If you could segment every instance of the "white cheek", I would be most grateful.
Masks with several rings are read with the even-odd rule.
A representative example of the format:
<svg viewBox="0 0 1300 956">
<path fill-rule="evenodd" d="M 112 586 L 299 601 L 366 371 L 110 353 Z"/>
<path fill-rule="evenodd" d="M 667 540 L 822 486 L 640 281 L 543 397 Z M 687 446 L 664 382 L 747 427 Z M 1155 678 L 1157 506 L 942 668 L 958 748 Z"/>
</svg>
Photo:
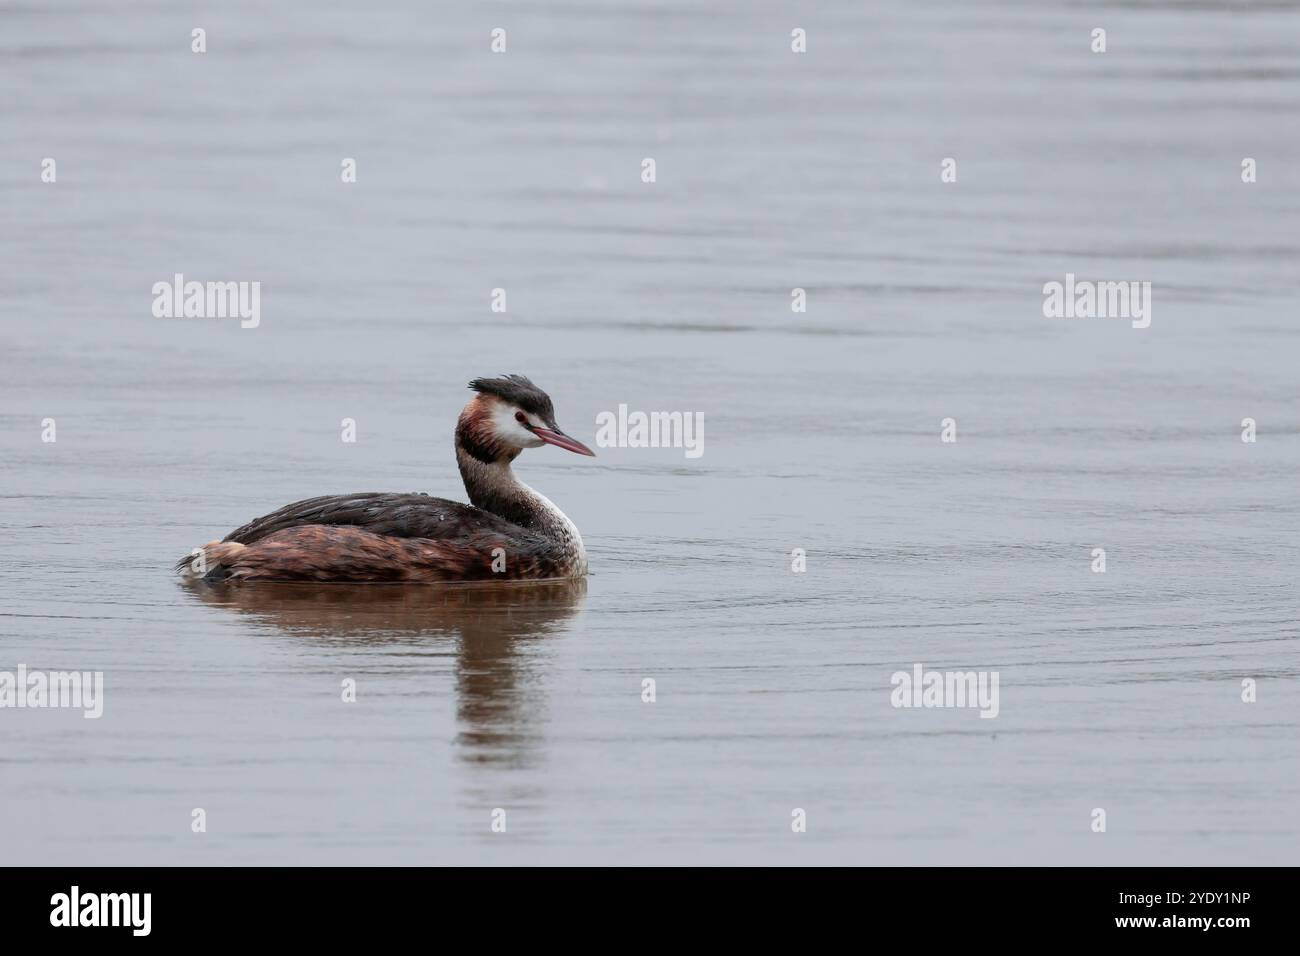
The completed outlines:
<svg viewBox="0 0 1300 956">
<path fill-rule="evenodd" d="M 498 437 L 512 445 L 517 447 L 532 448 L 545 444 L 531 432 L 522 426 L 515 418 L 516 409 L 509 407 L 501 407 L 494 412 L 492 419 L 494 432 Z"/>
</svg>

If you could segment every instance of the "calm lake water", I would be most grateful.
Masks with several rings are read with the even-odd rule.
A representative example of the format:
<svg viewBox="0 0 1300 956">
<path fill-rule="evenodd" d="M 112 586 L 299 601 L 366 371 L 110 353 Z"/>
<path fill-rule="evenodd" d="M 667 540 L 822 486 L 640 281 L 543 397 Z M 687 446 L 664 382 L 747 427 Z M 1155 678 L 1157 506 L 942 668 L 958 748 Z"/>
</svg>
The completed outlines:
<svg viewBox="0 0 1300 956">
<path fill-rule="evenodd" d="M 0 669 L 103 670 L 105 712 L 0 709 L 0 844 L 6 864 L 581 863 L 1295 864 L 1300 857 L 1300 626 L 1297 615 L 1300 317 L 1300 14 L 1289 4 L 962 2 L 482 3 L 463 10 L 420 3 L 225 3 L 196 16 L 174 5 L 9 2 L 0 4 L 0 210 Z M 317 493 L 418 490 L 463 499 L 450 438 L 470 377 L 522 371 L 551 393 L 563 428 L 592 444 L 596 414 L 619 406 L 704 413 L 704 450 L 604 448 L 591 460 L 548 448 L 524 453 L 516 470 L 575 519 L 593 569 L 585 586 L 187 589 L 168 572 L 174 559 L 255 516 Z M 891 707 L 891 674 L 915 666 L 1000 674 L 999 714 Z M 1065 276 L 1152 282 L 1152 321 L 1044 318 L 1042 286 Z M 261 282 L 261 321 L 153 318 L 151 285 L 173 277 Z M 489 53 L 492 28 L 507 29 L 508 53 Z M 1107 29 L 1107 53 L 1090 52 L 1092 28 Z M 192 28 L 207 30 L 207 53 L 190 52 Z M 807 30 L 807 54 L 790 52 L 793 28 Z M 344 157 L 357 160 L 357 183 L 339 181 Z M 492 289 L 507 290 L 508 312 L 489 310 Z M 957 182 L 939 181 L 943 158 L 957 160 Z M 357 421 L 357 442 L 340 441 L 341 419 Z"/>
</svg>

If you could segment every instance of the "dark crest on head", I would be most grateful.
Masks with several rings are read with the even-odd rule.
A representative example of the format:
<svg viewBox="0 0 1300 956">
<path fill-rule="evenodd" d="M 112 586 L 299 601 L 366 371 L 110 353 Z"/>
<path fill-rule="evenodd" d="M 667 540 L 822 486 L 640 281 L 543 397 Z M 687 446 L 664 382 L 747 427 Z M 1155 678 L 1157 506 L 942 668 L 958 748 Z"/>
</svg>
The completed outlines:
<svg viewBox="0 0 1300 956">
<path fill-rule="evenodd" d="M 551 398 L 525 376 L 512 374 L 496 378 L 476 378 L 469 383 L 469 388 L 484 395 L 494 395 L 532 414 L 536 415 L 549 425 L 554 426 L 554 412 Z"/>
</svg>

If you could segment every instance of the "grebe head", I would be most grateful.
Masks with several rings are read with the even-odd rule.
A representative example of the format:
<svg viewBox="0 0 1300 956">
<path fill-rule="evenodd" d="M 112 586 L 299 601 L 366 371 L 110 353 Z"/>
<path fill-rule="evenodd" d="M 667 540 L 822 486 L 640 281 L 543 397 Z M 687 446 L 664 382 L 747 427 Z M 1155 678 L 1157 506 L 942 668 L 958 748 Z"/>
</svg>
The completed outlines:
<svg viewBox="0 0 1300 956">
<path fill-rule="evenodd" d="M 478 394 L 462 411 L 457 428 L 457 441 L 468 453 L 482 461 L 510 461 L 524 449 L 550 444 L 579 454 L 595 456 L 587 446 L 563 433 L 556 422 L 551 397 L 522 375 L 507 375 L 499 378 L 475 378 L 468 386 Z"/>
</svg>

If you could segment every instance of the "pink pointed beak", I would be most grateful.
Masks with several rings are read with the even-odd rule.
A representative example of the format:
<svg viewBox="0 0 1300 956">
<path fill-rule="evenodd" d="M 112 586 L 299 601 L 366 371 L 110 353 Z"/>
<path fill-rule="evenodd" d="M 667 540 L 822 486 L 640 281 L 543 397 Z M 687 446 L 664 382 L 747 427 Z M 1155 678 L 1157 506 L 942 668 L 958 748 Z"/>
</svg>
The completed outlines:
<svg viewBox="0 0 1300 956">
<path fill-rule="evenodd" d="M 549 444 L 580 454 L 594 457 L 595 453 L 585 445 L 557 430 L 551 430 L 540 427 L 533 427 L 531 430 L 536 437 Z"/>
</svg>

